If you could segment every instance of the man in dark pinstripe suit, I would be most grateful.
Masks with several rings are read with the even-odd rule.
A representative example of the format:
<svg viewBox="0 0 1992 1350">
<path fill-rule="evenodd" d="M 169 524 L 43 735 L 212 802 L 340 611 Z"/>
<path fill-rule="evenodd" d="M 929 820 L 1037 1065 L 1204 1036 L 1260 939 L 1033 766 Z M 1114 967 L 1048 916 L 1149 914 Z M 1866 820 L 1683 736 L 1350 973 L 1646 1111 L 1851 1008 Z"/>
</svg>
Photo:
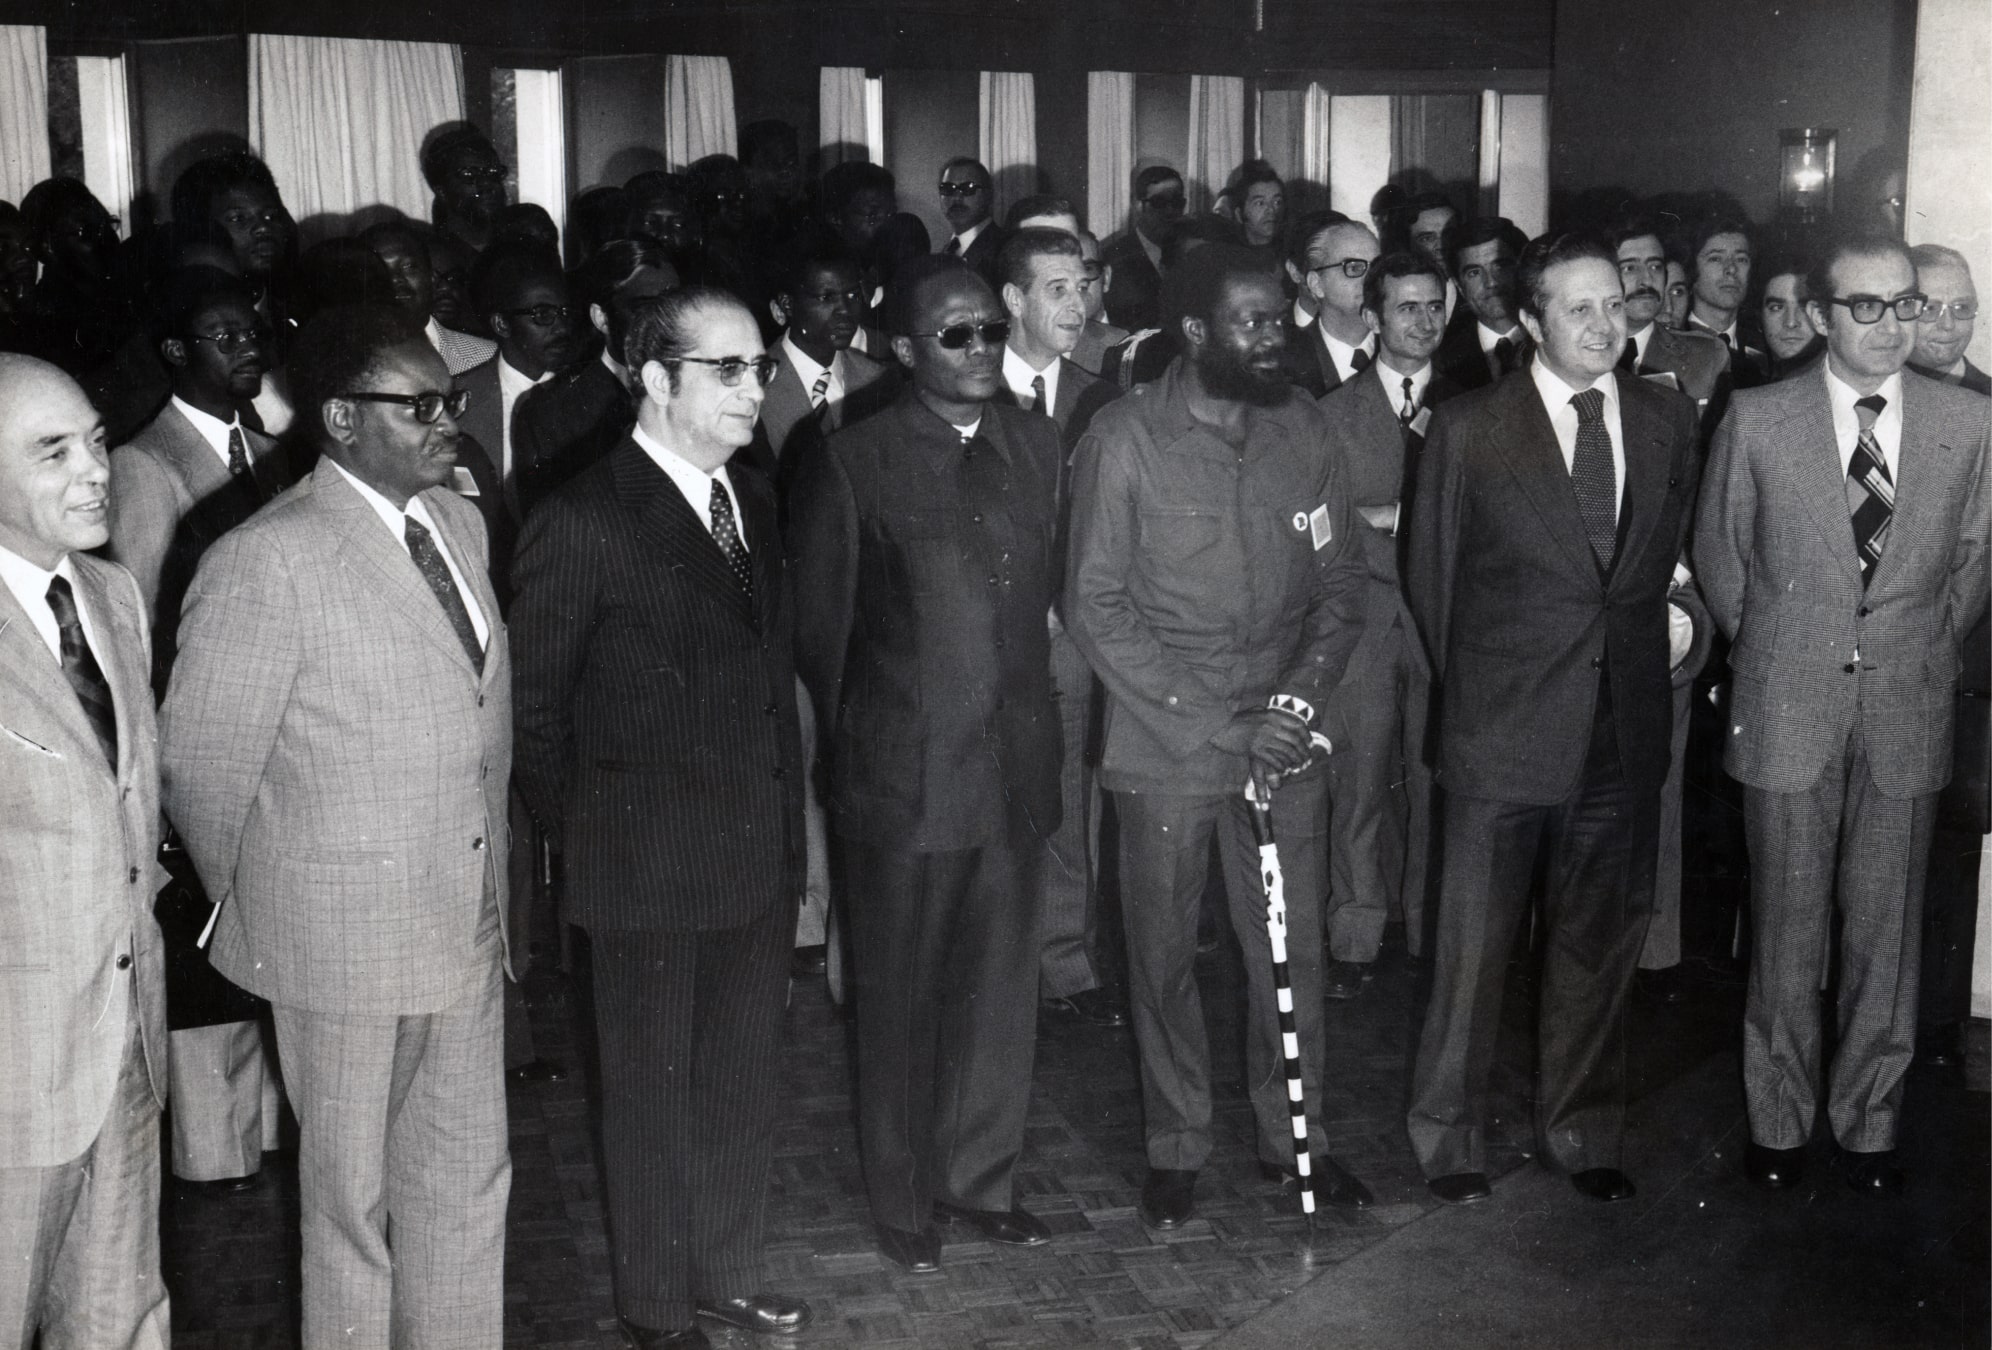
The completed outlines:
<svg viewBox="0 0 1992 1350">
<path fill-rule="evenodd" d="M 725 293 L 694 287 L 639 304 L 624 347 L 643 392 L 635 428 L 616 448 L 545 500 L 530 516 L 518 551 L 511 622 L 519 659 L 516 689 L 520 779 L 534 813 L 564 853 L 563 918 L 589 932 L 601 1061 L 604 1161 L 618 1313 L 642 1350 L 707 1346 L 695 1316 L 758 1332 L 794 1332 L 810 1318 L 806 1303 L 756 1292 L 776 1099 L 772 1076 L 803 869 L 801 736 L 796 716 L 791 604 L 770 483 L 750 467 L 727 462 L 751 438 L 771 369 L 751 313 Z"/>
</svg>

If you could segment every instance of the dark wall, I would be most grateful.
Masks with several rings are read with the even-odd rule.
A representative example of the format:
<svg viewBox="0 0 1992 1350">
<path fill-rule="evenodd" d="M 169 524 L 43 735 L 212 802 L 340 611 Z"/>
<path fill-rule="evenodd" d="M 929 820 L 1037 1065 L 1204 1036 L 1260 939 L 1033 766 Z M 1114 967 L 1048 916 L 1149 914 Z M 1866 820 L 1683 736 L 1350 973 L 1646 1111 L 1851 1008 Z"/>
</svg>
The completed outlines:
<svg viewBox="0 0 1992 1350">
<path fill-rule="evenodd" d="M 664 59 L 659 55 L 581 58 L 565 64 L 563 80 L 569 142 L 570 193 L 605 183 L 621 184 L 639 171 L 670 168 L 665 160 Z"/>
<path fill-rule="evenodd" d="M 1640 194 L 1718 189 L 1731 193 L 1761 222 L 1776 214 L 1780 129 L 1810 126 L 1838 129 L 1836 185 L 1844 190 L 1868 157 L 1906 154 L 1916 0 L 1671 0 L 1664 4 L 1601 4 L 1596 0 L 1558 0 L 1552 84 L 1550 177 L 1559 201 L 1587 191 L 1619 185 Z"/>
<path fill-rule="evenodd" d="M 943 164 L 957 155 L 976 155 L 979 143 L 979 78 L 972 70 L 890 70 L 884 82 L 886 164 L 896 178 L 900 209 L 920 215 L 937 247 L 950 238 L 950 230 L 940 210 L 937 186 Z M 1006 204 L 999 202 L 996 207 L 999 214 Z"/>
<path fill-rule="evenodd" d="M 135 152 L 139 177 L 136 213 L 142 220 L 163 221 L 169 213 L 167 203 L 171 185 L 180 172 L 207 153 L 248 142 L 247 43 L 240 37 L 135 42 L 129 52 L 128 79 L 132 119 L 139 131 Z"/>
</svg>

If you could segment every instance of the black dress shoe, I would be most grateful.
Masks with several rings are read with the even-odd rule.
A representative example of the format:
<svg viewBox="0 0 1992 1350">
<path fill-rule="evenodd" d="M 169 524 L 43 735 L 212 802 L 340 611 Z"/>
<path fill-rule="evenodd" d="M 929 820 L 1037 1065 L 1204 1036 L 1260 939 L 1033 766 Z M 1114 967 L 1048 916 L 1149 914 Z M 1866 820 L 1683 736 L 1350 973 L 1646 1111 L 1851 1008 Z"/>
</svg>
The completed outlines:
<svg viewBox="0 0 1992 1350">
<path fill-rule="evenodd" d="M 1620 1169 L 1602 1167 L 1581 1170 L 1570 1174 L 1569 1179 L 1575 1190 L 1588 1198 L 1602 1202 L 1614 1202 L 1628 1200 L 1635 1196 L 1637 1190 L 1630 1178 Z"/>
<path fill-rule="evenodd" d="M 1843 1165 L 1848 1185 L 1856 1191 L 1876 1194 L 1902 1191 L 1906 1182 L 1906 1172 L 1898 1165 L 1896 1151 L 1858 1152 L 1849 1150 L 1842 1153 Z"/>
<path fill-rule="evenodd" d="M 710 1350 L 711 1342 L 696 1324 L 688 1328 L 672 1331 L 646 1327 L 626 1319 L 621 1319 L 622 1330 L 636 1350 Z"/>
<path fill-rule="evenodd" d="M 1127 1017 L 1115 1000 L 1103 990 L 1095 988 L 1064 997 L 1047 998 L 1040 1001 L 1040 1015 L 1090 1026 L 1116 1028 L 1127 1025 Z"/>
<path fill-rule="evenodd" d="M 1339 1208 L 1363 1208 L 1373 1203 L 1373 1196 L 1366 1185 L 1342 1168 L 1332 1157 L 1310 1159 L 1314 1193 L 1319 1203 Z M 1261 1161 L 1260 1166 L 1261 1176 L 1289 1188 L 1299 1190 L 1301 1180 L 1297 1171 L 1284 1165 Z"/>
<path fill-rule="evenodd" d="M 738 1329 L 759 1334 L 787 1334 L 799 1331 L 808 1325 L 811 1319 L 811 1309 L 805 1301 L 764 1293 L 713 1302 L 700 1301 L 695 1304 L 696 1314 Z"/>
<path fill-rule="evenodd" d="M 888 1259 L 913 1273 L 926 1273 L 938 1270 L 940 1265 L 940 1241 L 937 1233 L 930 1227 L 917 1231 L 902 1230 L 881 1225 L 877 1229 L 880 1250 Z"/>
<path fill-rule="evenodd" d="M 1778 1148 L 1761 1145 L 1751 1140 L 1745 1147 L 1745 1174 L 1750 1181 L 1765 1188 L 1775 1190 L 1793 1187 L 1803 1179 L 1805 1151 L 1804 1147 Z"/>
<path fill-rule="evenodd" d="M 1140 1213 L 1144 1222 L 1156 1229 L 1166 1231 L 1179 1228 L 1191 1219 L 1194 1208 L 1193 1197 L 1197 1171 L 1151 1168 L 1143 1188 L 1140 1204 Z"/>
<path fill-rule="evenodd" d="M 823 944 L 793 948 L 791 959 L 791 976 L 797 979 L 805 979 L 824 975 L 827 970 L 827 947 Z"/>
<path fill-rule="evenodd" d="M 506 1077 L 511 1082 L 519 1084 L 540 1084 L 564 1081 L 567 1076 L 567 1069 L 559 1062 L 542 1058 L 537 1058 L 506 1071 Z"/>
<path fill-rule="evenodd" d="M 1446 1204 L 1461 1205 L 1482 1201 L 1491 1197 L 1491 1188 L 1485 1173 L 1470 1171 L 1444 1175 L 1429 1179 L 1427 1185 L 1431 1194 Z"/>
<path fill-rule="evenodd" d="M 244 1176 L 201 1181 L 182 1180 L 178 1182 L 188 1193 L 214 1197 L 226 1197 L 244 1194 L 257 1190 L 260 1186 L 260 1172 Z"/>
<path fill-rule="evenodd" d="M 950 1224 L 970 1227 L 992 1242 L 1005 1245 L 1032 1247 L 1047 1244 L 1051 1237 L 1049 1229 L 1034 1216 L 1019 1208 L 1013 1208 L 1007 1212 L 975 1210 L 936 1200 L 934 1207 L 936 1217 Z"/>
<path fill-rule="evenodd" d="M 1373 976 L 1372 963 L 1339 960 L 1331 957 L 1323 963 L 1323 996 L 1327 999 L 1340 1001 L 1353 999 L 1361 993 L 1363 987 Z"/>
</svg>

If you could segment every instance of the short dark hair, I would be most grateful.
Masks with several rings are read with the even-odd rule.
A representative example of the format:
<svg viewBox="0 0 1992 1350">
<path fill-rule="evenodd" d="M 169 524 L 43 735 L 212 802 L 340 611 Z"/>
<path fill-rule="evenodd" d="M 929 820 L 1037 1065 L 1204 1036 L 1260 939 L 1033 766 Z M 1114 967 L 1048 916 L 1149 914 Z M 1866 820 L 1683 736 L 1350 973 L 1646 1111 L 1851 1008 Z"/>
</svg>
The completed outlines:
<svg viewBox="0 0 1992 1350">
<path fill-rule="evenodd" d="M 985 186 L 993 186 L 993 176 L 982 162 L 971 156 L 956 156 L 949 159 L 940 169 L 940 176 L 944 177 L 948 172 L 959 169 L 974 169 L 979 173 Z"/>
<path fill-rule="evenodd" d="M 1931 243 L 1924 243 L 1910 247 L 1909 254 L 1913 265 L 1918 268 L 1941 266 L 1952 266 L 1969 273 L 1969 262 L 1962 253 L 1946 245 Z"/>
<path fill-rule="evenodd" d="M 472 265 L 468 279 L 467 290 L 477 313 L 486 316 L 501 310 L 528 285 L 545 280 L 564 281 L 565 275 L 557 255 L 538 244 L 522 241 L 507 241 L 494 244 L 484 250 Z"/>
<path fill-rule="evenodd" d="M 355 238 L 343 237 L 320 242 L 306 249 L 300 257 L 293 278 L 290 294 L 291 317 L 304 324 L 315 315 L 331 308 L 364 304 L 386 304 L 391 301 L 393 282 L 385 264 L 372 250 Z"/>
<path fill-rule="evenodd" d="M 1443 297 L 1447 278 L 1442 270 L 1422 254 L 1409 250 L 1397 250 L 1382 255 L 1371 263 L 1365 275 L 1363 287 L 1363 309 L 1381 314 L 1384 301 L 1384 285 L 1388 280 L 1418 276 L 1429 277 L 1436 282 Z"/>
<path fill-rule="evenodd" d="M 516 242 L 536 243 L 558 249 L 560 237 L 559 228 L 546 208 L 536 203 L 523 201 L 509 204 L 494 214 L 491 226 L 492 242 Z"/>
<path fill-rule="evenodd" d="M 909 262 L 932 253 L 932 241 L 926 226 L 919 216 L 908 212 L 898 212 L 886 219 L 875 232 L 865 247 L 863 260 L 868 263 L 880 285 L 890 288 L 900 269 Z"/>
<path fill-rule="evenodd" d="M 800 154 L 798 129 L 788 122 L 777 119 L 760 119 L 741 125 L 738 135 L 739 157 L 743 165 L 752 162 L 764 152 L 784 146 Z"/>
<path fill-rule="evenodd" d="M 650 360 L 667 363 L 685 356 L 696 347 L 700 337 L 699 316 L 715 310 L 729 309 L 750 315 L 747 305 L 732 293 L 715 287 L 692 285 L 659 296 L 646 298 L 632 306 L 624 343 L 625 365 L 637 372 Z"/>
<path fill-rule="evenodd" d="M 425 263 L 429 262 L 428 247 L 432 232 L 426 227 L 401 217 L 392 217 L 370 224 L 356 236 L 359 242 L 371 249 L 376 249 L 384 243 L 396 240 L 406 242 L 419 250 Z"/>
<path fill-rule="evenodd" d="M 1459 271 L 1459 256 L 1464 250 L 1495 242 L 1505 244 L 1511 254 L 1518 258 L 1528 245 L 1528 237 L 1507 218 L 1498 215 L 1457 219 L 1448 225 L 1443 244 L 1446 271 L 1456 278 Z"/>
<path fill-rule="evenodd" d="M 1035 194 L 1018 199 L 1008 210 L 1005 219 L 1006 228 L 1014 230 L 1024 221 L 1037 216 L 1060 215 L 1070 215 L 1076 220 L 1079 214 L 1070 199 L 1052 194 Z"/>
<path fill-rule="evenodd" d="M 1418 216 L 1429 210 L 1443 209 L 1453 211 L 1456 217 L 1460 214 L 1456 205 L 1443 191 L 1427 190 L 1407 196 L 1390 209 L 1385 220 L 1381 245 L 1387 252 L 1412 246 L 1410 236 Z"/>
<path fill-rule="evenodd" d="M 821 194 L 822 208 L 827 215 L 834 216 L 842 213 L 852 199 L 862 191 L 873 190 L 896 194 L 896 181 L 891 172 L 882 166 L 861 160 L 845 160 L 831 167 L 822 175 Z"/>
<path fill-rule="evenodd" d="M 569 201 L 567 243 L 570 261 L 582 265 L 610 240 L 620 235 L 627 215 L 627 195 L 618 185 L 600 185 L 581 192 Z"/>
<path fill-rule="evenodd" d="M 834 266 L 851 268 L 854 273 L 862 273 L 863 263 L 836 234 L 821 227 L 800 231 L 780 258 L 778 271 L 775 277 L 776 293 L 792 297 L 800 290 L 808 273 L 814 269 Z"/>
<path fill-rule="evenodd" d="M 646 199 L 671 198 L 688 216 L 696 210 L 696 196 L 692 182 L 683 175 L 661 170 L 648 170 L 632 176 L 624 185 L 625 202 L 624 237 L 630 237 L 637 229 L 637 217 Z"/>
<path fill-rule="evenodd" d="M 1015 230 L 1004 243 L 998 255 L 995 274 L 1001 282 L 1027 289 L 1031 279 L 1035 261 L 1042 257 L 1063 256 L 1082 260 L 1083 252 L 1077 236 L 1059 229 L 1038 226 Z"/>
<path fill-rule="evenodd" d="M 1190 251 L 1164 276 L 1162 302 L 1168 328 L 1172 333 L 1179 329 L 1182 319 L 1192 317 L 1209 321 L 1226 288 L 1235 280 L 1246 277 L 1273 281 L 1262 259 L 1239 244 L 1227 242 L 1212 242 Z"/>
<path fill-rule="evenodd" d="M 888 289 L 882 319 L 888 334 L 894 336 L 910 336 L 917 321 L 919 304 L 923 292 L 942 281 L 969 280 L 988 285 L 981 275 L 959 258 L 943 254 L 927 254 L 908 261 L 896 272 Z"/>
<path fill-rule="evenodd" d="M 153 331 L 155 341 L 191 338 L 193 321 L 204 311 L 217 304 L 236 300 L 253 310 L 257 296 L 254 288 L 234 273 L 207 264 L 178 267 L 166 277 L 160 289 Z"/>
<path fill-rule="evenodd" d="M 1898 256 L 1914 270 L 1915 264 L 1909 248 L 1899 237 L 1870 231 L 1852 231 L 1832 237 L 1819 251 L 1805 280 L 1808 300 L 1825 306 L 1835 293 L 1831 272 L 1834 266 L 1842 260 L 1854 257 Z"/>
<path fill-rule="evenodd" d="M 425 180 L 433 191 L 439 189 L 450 158 L 464 149 L 486 149 L 496 159 L 497 153 L 495 145 L 482 129 L 467 120 L 445 124 L 431 131 L 420 150 L 420 168 Z"/>
<path fill-rule="evenodd" d="M 666 249 L 653 239 L 614 239 L 605 243 L 572 277 L 577 297 L 582 303 L 609 308 L 616 292 L 642 269 L 673 266 Z"/>
<path fill-rule="evenodd" d="M 1798 280 L 1799 301 L 1805 300 L 1810 292 L 1810 278 L 1811 263 L 1809 257 L 1794 251 L 1786 250 L 1769 254 L 1760 261 L 1753 260 L 1752 279 L 1760 295 L 1769 282 L 1782 275 L 1792 275 Z M 1911 254 L 1913 263 L 1916 250 L 1912 249 Z"/>
<path fill-rule="evenodd" d="M 1226 190 L 1241 207 L 1244 197 L 1251 187 L 1259 183 L 1270 182 L 1285 186 L 1281 176 L 1267 160 L 1260 158 L 1247 160 L 1234 170 L 1227 184 Z"/>
<path fill-rule="evenodd" d="M 1139 207 L 1142 196 L 1152 187 L 1160 183 L 1171 181 L 1183 182 L 1182 176 L 1179 171 L 1167 165 L 1151 165 L 1141 169 L 1136 175 L 1134 181 L 1135 204 Z"/>
<path fill-rule="evenodd" d="M 287 368 L 298 420 L 313 441 L 323 441 L 322 409 L 325 402 L 341 394 L 363 389 L 386 355 L 401 346 L 425 342 L 420 330 L 392 306 L 379 304 L 351 304 L 328 307 L 304 324 L 291 348 Z"/>
<path fill-rule="evenodd" d="M 1720 234 L 1729 233 L 1741 234 L 1747 242 L 1752 242 L 1753 231 L 1749 222 L 1739 216 L 1719 213 L 1703 217 L 1696 221 L 1688 239 L 1689 244 L 1686 265 L 1692 270 L 1694 261 L 1710 239 Z"/>
<path fill-rule="evenodd" d="M 1660 243 L 1664 254 L 1671 256 L 1673 251 L 1668 245 L 1668 235 L 1656 217 L 1643 213 L 1632 213 L 1616 219 L 1604 233 L 1605 241 L 1615 254 L 1625 243 L 1639 238 L 1652 237 Z"/>
<path fill-rule="evenodd" d="M 1616 254 L 1598 234 L 1588 231 L 1568 231 L 1537 238 L 1529 243 L 1518 260 L 1516 269 L 1517 301 L 1521 309 L 1541 320 L 1543 311 L 1541 285 L 1546 272 L 1554 266 L 1592 257 L 1607 264 L 1617 273 Z"/>
<path fill-rule="evenodd" d="M 225 192 L 245 187 L 261 188 L 281 205 L 281 199 L 273 175 L 265 163 L 245 148 L 206 157 L 189 166 L 176 178 L 169 195 L 170 211 L 174 223 L 183 232 L 205 232 L 209 224 L 214 200 Z"/>
<path fill-rule="evenodd" d="M 1297 220 L 1289 237 L 1288 260 L 1296 270 L 1304 274 L 1308 267 L 1307 255 L 1315 240 L 1325 231 L 1335 226 L 1353 223 L 1347 215 L 1336 209 L 1312 211 Z"/>
<path fill-rule="evenodd" d="M 81 180 L 64 177 L 52 177 L 35 184 L 22 198 L 19 211 L 30 234 L 37 243 L 44 241 L 57 219 L 70 210 L 93 204 L 108 215 L 108 211 Z"/>
</svg>

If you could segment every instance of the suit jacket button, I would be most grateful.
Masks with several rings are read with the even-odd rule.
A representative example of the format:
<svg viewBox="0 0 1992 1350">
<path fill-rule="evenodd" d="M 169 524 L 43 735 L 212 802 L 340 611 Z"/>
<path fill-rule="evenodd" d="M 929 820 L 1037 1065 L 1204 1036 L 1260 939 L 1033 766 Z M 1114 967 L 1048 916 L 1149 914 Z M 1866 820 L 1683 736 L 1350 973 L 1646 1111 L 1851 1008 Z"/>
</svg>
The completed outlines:
<svg viewBox="0 0 1992 1350">
<path fill-rule="evenodd" d="M 773 778 L 779 780 L 785 778 L 785 766 L 778 765 L 773 768 L 772 774 Z"/>
<path fill-rule="evenodd" d="M 1864 605 L 1859 608 L 1858 613 L 1859 617 L 1867 617 L 1871 615 L 1871 608 Z"/>
<path fill-rule="evenodd" d="M 1853 673 L 1856 669 L 1856 663 L 1852 662 L 1844 663 L 1842 668 L 1844 673 Z"/>
<path fill-rule="evenodd" d="M 764 714 L 772 716 L 777 715 L 779 711 L 779 705 L 773 701 L 764 706 Z"/>
<path fill-rule="evenodd" d="M 132 964 L 132 957 L 128 954 L 120 954 L 116 959 L 115 964 L 117 969 L 122 970 L 126 970 L 130 968 Z"/>
<path fill-rule="evenodd" d="M 485 707 L 485 696 L 481 694 L 477 696 L 476 705 L 480 708 Z"/>
<path fill-rule="evenodd" d="M 971 515 L 971 519 L 973 523 L 981 523 L 984 517 L 979 513 Z"/>
<path fill-rule="evenodd" d="M 1591 659 L 1590 664 L 1593 669 L 1602 669 L 1603 663 L 1603 658 L 1595 656 Z"/>
<path fill-rule="evenodd" d="M 139 877 L 139 870 L 135 867 L 129 868 L 128 884 L 137 884 Z"/>
<path fill-rule="evenodd" d="M 472 847 L 474 851 L 480 851 L 484 849 L 485 842 L 482 836 L 473 839 Z"/>
</svg>

